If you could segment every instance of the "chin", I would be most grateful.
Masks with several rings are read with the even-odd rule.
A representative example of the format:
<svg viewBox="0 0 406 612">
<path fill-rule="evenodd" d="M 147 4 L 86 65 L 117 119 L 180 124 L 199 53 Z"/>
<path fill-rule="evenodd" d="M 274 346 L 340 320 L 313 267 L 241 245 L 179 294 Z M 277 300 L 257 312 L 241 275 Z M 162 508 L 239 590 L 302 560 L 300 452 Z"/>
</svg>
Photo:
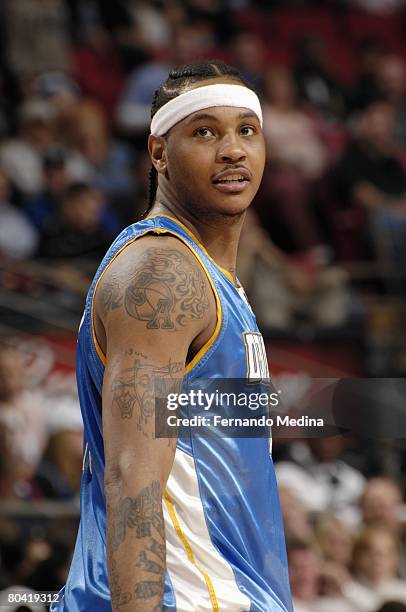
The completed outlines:
<svg viewBox="0 0 406 612">
<path fill-rule="evenodd" d="M 244 213 L 251 204 L 251 199 L 247 200 L 246 197 L 242 202 L 240 198 L 234 198 L 230 197 L 225 201 L 223 201 L 220 206 L 217 206 L 216 209 L 220 214 L 227 216 L 238 216 Z"/>
</svg>

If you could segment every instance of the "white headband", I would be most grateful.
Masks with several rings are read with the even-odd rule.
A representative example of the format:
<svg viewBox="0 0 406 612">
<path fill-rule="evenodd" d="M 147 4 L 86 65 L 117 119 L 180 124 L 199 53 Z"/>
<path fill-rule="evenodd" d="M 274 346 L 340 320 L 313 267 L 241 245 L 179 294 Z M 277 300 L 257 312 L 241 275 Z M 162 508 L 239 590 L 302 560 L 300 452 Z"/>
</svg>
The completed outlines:
<svg viewBox="0 0 406 612">
<path fill-rule="evenodd" d="M 158 110 L 152 119 L 150 129 L 152 135 L 157 136 L 161 136 L 167 133 L 170 128 L 194 112 L 208 108 L 221 106 L 247 108 L 256 114 L 262 128 L 262 113 L 259 100 L 255 92 L 244 86 L 231 84 L 214 84 L 193 89 L 181 94 L 168 102 Z"/>
</svg>

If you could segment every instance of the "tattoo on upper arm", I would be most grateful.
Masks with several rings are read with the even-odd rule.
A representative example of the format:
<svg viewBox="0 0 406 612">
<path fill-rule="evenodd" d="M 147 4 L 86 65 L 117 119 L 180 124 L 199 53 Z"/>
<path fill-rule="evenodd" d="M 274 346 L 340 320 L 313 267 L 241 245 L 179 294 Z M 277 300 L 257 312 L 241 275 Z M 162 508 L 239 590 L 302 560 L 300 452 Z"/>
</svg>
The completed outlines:
<svg viewBox="0 0 406 612">
<path fill-rule="evenodd" d="M 136 497 L 126 497 L 120 500 L 115 507 L 109 507 L 109 518 L 107 532 L 110 567 L 110 589 L 114 612 L 122 612 L 124 606 L 135 599 L 147 601 L 151 605 L 157 604 L 153 609 L 159 610 L 163 594 L 165 567 L 165 534 L 162 510 L 162 493 L 159 481 L 154 481 L 148 486 L 143 488 Z M 141 579 L 134 585 L 132 593 L 128 591 L 124 592 L 120 582 L 117 563 L 114 557 L 122 543 L 128 538 L 131 531 L 136 539 L 144 541 L 144 547 L 139 553 L 135 564 L 142 572 Z"/>
<path fill-rule="evenodd" d="M 143 430 L 150 420 L 154 415 L 154 385 L 155 381 L 160 381 L 164 382 L 168 379 L 174 379 L 181 377 L 184 367 L 184 363 L 170 361 L 166 364 L 159 367 L 149 363 L 145 357 L 131 349 L 126 353 L 131 361 L 130 366 L 121 370 L 115 378 L 111 386 L 113 409 L 118 408 L 121 418 L 126 419 L 130 419 L 134 413 L 134 409 L 136 409 L 137 424 L 138 430 Z"/>
<path fill-rule="evenodd" d="M 101 306 L 103 314 L 106 315 L 109 310 L 114 310 L 120 307 L 123 303 L 123 299 L 120 290 L 120 286 L 119 281 L 117 277 L 112 274 L 109 279 L 103 282 L 101 288 Z"/>
<path fill-rule="evenodd" d="M 150 248 L 145 253 L 144 263 L 137 271 L 130 285 L 126 288 L 124 302 L 127 313 L 136 319 L 145 322 L 147 329 L 158 329 L 175 330 L 186 325 L 189 320 L 201 319 L 210 306 L 206 288 L 207 282 L 200 267 L 191 263 L 180 251 L 173 249 Z"/>
</svg>

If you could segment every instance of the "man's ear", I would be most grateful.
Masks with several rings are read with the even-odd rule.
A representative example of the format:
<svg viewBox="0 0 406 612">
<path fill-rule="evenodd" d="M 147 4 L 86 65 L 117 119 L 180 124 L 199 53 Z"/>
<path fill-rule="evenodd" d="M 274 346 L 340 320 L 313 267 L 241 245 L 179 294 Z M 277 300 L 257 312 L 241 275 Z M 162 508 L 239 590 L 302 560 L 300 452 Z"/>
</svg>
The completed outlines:
<svg viewBox="0 0 406 612">
<path fill-rule="evenodd" d="M 160 174 L 165 174 L 167 170 L 167 161 L 166 142 L 163 137 L 157 137 L 149 134 L 148 141 L 148 148 L 150 155 L 152 163 L 156 170 Z"/>
</svg>

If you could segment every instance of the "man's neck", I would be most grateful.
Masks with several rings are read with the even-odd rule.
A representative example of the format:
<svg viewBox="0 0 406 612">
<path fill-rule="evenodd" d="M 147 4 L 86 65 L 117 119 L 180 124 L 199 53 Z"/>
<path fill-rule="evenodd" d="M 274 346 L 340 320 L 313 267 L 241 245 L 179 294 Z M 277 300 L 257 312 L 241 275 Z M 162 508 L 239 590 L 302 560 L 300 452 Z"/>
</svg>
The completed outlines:
<svg viewBox="0 0 406 612">
<path fill-rule="evenodd" d="M 194 215 L 192 211 L 186 210 L 176 202 L 167 200 L 162 192 L 158 189 L 156 200 L 154 205 L 148 215 L 165 215 L 173 217 L 187 227 L 201 244 L 202 244 L 216 264 L 225 269 L 232 277 L 235 281 L 236 273 L 236 264 L 238 245 L 243 222 L 245 217 L 245 213 L 238 216 L 208 215 L 203 218 L 201 214 Z"/>
</svg>

